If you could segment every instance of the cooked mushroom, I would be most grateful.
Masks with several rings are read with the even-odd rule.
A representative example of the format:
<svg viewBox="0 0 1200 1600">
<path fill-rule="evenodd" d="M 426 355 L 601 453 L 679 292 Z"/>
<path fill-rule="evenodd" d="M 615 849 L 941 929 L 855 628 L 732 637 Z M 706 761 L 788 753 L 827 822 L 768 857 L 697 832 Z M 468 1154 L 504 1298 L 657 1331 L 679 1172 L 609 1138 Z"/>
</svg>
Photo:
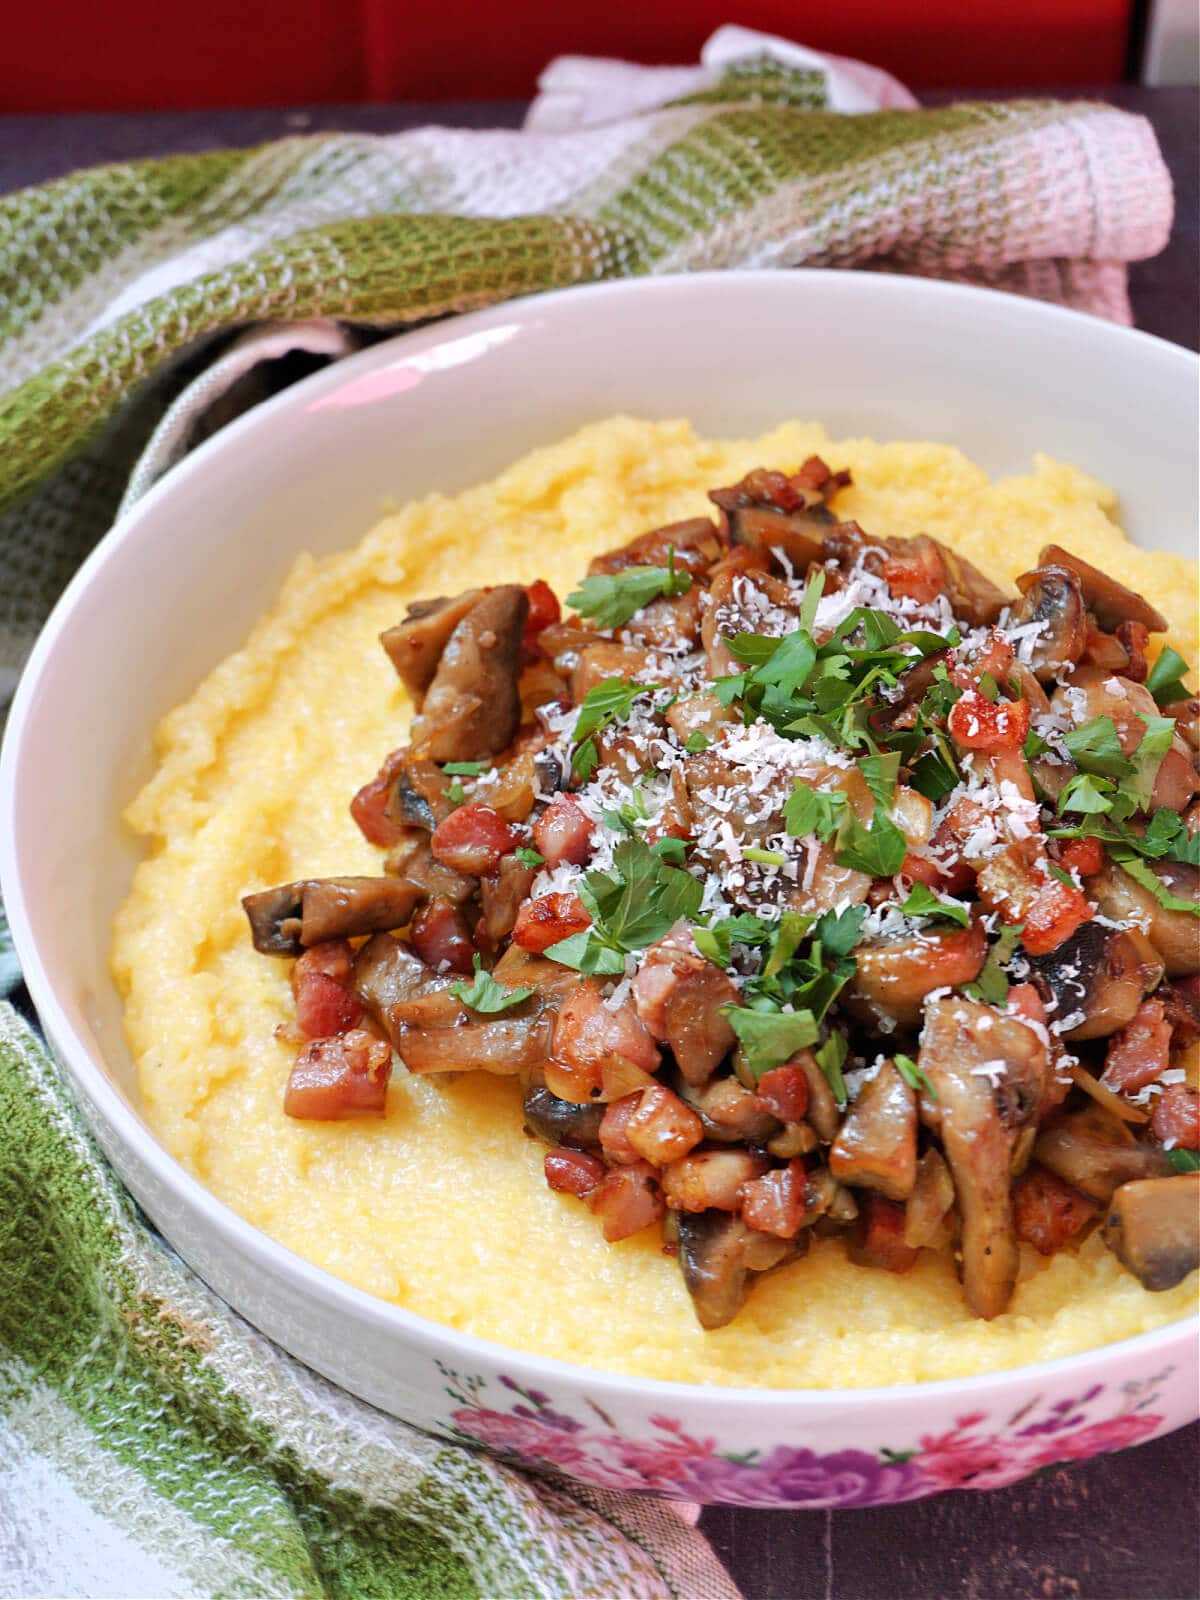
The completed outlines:
<svg viewBox="0 0 1200 1600">
<path fill-rule="evenodd" d="M 866 941 L 855 947 L 857 970 L 846 992 L 847 1009 L 865 1021 L 915 1028 L 919 1024 L 925 997 L 934 990 L 975 981 L 983 967 L 989 947 L 983 921 L 977 918 L 968 926 L 943 933 L 926 929 L 899 937 Z"/>
<path fill-rule="evenodd" d="M 502 857 L 496 874 L 480 879 L 480 894 L 483 927 L 489 939 L 496 944 L 512 932 L 520 906 L 528 899 L 537 869 L 526 867 L 514 853 Z"/>
<path fill-rule="evenodd" d="M 506 1077 L 541 1066 L 549 1054 L 555 1009 L 537 994 L 509 1011 L 493 1016 L 475 1016 L 448 991 L 442 990 L 385 1007 L 385 1025 L 396 1050 L 412 1073 L 482 1070 Z"/>
<path fill-rule="evenodd" d="M 452 980 L 449 976 L 441 977 L 431 971 L 406 943 L 386 933 L 379 933 L 362 945 L 354 958 L 354 985 L 359 996 L 376 1021 L 383 1026 L 387 1007 L 416 998 L 420 994 L 443 988 Z"/>
<path fill-rule="evenodd" d="M 1151 633 L 1167 631 L 1168 623 L 1162 614 L 1147 601 L 1110 576 L 1074 554 L 1055 544 L 1049 544 L 1040 551 L 1039 562 L 1040 567 L 1054 566 L 1072 572 L 1078 581 L 1085 601 L 1102 628 L 1113 632 L 1122 621 L 1141 622 Z"/>
<path fill-rule="evenodd" d="M 726 973 L 698 953 L 690 929 L 682 923 L 647 951 L 633 984 L 637 1012 L 655 1039 L 669 1047 L 686 1082 L 697 1085 L 706 1081 L 737 1041 L 724 1009 L 739 1002 L 738 990 Z"/>
<path fill-rule="evenodd" d="M 412 884 L 389 877 L 344 877 L 301 881 L 248 895 L 241 900 L 251 925 L 254 947 L 262 953 L 295 956 L 304 948 L 333 939 L 340 939 L 399 928 L 409 921 L 421 897 Z"/>
<path fill-rule="evenodd" d="M 452 598 L 439 597 L 410 604 L 404 620 L 379 635 L 384 649 L 418 709 L 435 675 L 444 650 L 454 630 L 481 597 L 482 590 L 470 590 Z"/>
<path fill-rule="evenodd" d="M 485 759 L 505 749 L 516 732 L 520 717 L 518 685 L 520 650 L 530 602 L 521 586 L 504 585 L 484 593 L 460 619 L 450 635 L 410 731 L 415 752 L 439 762 Z"/>
<path fill-rule="evenodd" d="M 1131 1181 L 1165 1175 L 1171 1170 L 1164 1153 L 1154 1146 L 1139 1144 L 1127 1124 L 1113 1117 L 1093 1102 L 1076 1112 L 1066 1114 L 1047 1124 L 1040 1132 L 1034 1150 L 1035 1159 L 1059 1177 L 1093 1199 L 1106 1203 L 1120 1185 Z"/>
<path fill-rule="evenodd" d="M 675 1221 L 680 1265 L 699 1323 L 706 1331 L 722 1327 L 731 1321 L 747 1298 L 750 1274 L 766 1271 L 793 1257 L 807 1246 L 807 1234 L 801 1233 L 796 1240 L 786 1240 L 750 1230 L 738 1216 L 715 1210 L 696 1214 L 678 1213 Z"/>
<path fill-rule="evenodd" d="M 1064 669 L 1073 667 L 1083 654 L 1088 642 L 1087 612 L 1078 576 L 1065 566 L 1044 564 L 1015 580 L 1023 598 L 1014 606 L 1009 623 L 1009 631 L 1031 624 L 1041 624 L 1040 629 L 1033 637 L 1027 655 L 1036 678 L 1044 682 L 1054 681 Z"/>
<path fill-rule="evenodd" d="M 874 1075 L 863 1083 L 858 1099 L 851 1106 L 829 1152 L 829 1169 L 841 1183 L 877 1191 L 894 1200 L 905 1200 L 913 1191 L 917 1168 L 917 1110 L 915 1093 L 891 1061 L 885 1061 Z"/>
<path fill-rule="evenodd" d="M 385 871 L 401 883 L 409 886 L 419 901 L 436 898 L 446 899 L 456 906 L 464 904 L 475 894 L 480 880 L 434 858 L 428 837 L 409 837 L 385 859 Z"/>
<path fill-rule="evenodd" d="M 1160 1292 L 1175 1286 L 1200 1265 L 1200 1172 L 1125 1183 L 1115 1193 L 1102 1228 L 1106 1244 L 1147 1289 Z"/>
<path fill-rule="evenodd" d="M 1018 1134 L 1036 1113 L 1048 1064 L 1046 1049 L 1033 1030 L 1017 1019 L 979 1002 L 956 996 L 932 1000 L 926 1007 L 919 1062 L 938 1098 L 923 1098 L 922 1114 L 938 1127 L 945 1156 L 952 1172 L 962 1221 L 963 1285 L 967 1303 L 975 1314 L 990 1319 L 1005 1310 L 1015 1285 L 1019 1263 L 1009 1187 L 1013 1152 Z"/>
<path fill-rule="evenodd" d="M 534 1084 L 526 1090 L 523 1104 L 526 1127 L 550 1145 L 563 1145 L 582 1150 L 598 1150 L 600 1124 L 606 1109 L 601 1103 L 579 1104 L 559 1099 L 542 1085 Z"/>
<path fill-rule="evenodd" d="M 740 484 L 730 488 L 710 491 L 709 497 L 723 512 L 731 544 L 782 555 L 795 570 L 802 571 L 811 563 L 821 558 L 822 540 L 837 519 L 822 501 L 787 512 L 768 505 L 752 503 Z"/>
<path fill-rule="evenodd" d="M 1200 698 L 1190 697 L 1178 701 L 1174 701 L 1161 707 L 1161 715 L 1175 719 L 1177 733 L 1193 751 L 1200 751 Z"/>
<path fill-rule="evenodd" d="M 1129 1023 L 1145 995 L 1157 985 L 1163 974 L 1163 962 L 1145 936 L 1136 929 L 1111 928 L 1093 920 L 1082 925 L 1068 940 L 1047 955 L 1031 958 L 1035 974 L 1048 985 L 1055 1003 L 1051 1016 L 1063 1029 L 1063 1036 L 1073 1041 L 1106 1037 Z"/>
<path fill-rule="evenodd" d="M 1119 864 L 1109 861 L 1101 873 L 1088 880 L 1088 891 L 1105 915 L 1115 921 L 1132 921 L 1140 925 L 1154 951 L 1161 959 L 1168 978 L 1185 977 L 1200 972 L 1200 927 L 1195 916 L 1187 912 L 1166 909 L 1151 892 L 1130 876 Z M 1172 894 L 1200 904 L 1200 870 L 1183 862 L 1161 861 L 1147 864 Z"/>
<path fill-rule="evenodd" d="M 675 566 L 694 573 L 703 571 L 717 559 L 722 549 L 719 532 L 712 520 L 706 517 L 688 519 L 652 530 L 633 539 L 623 546 L 593 559 L 588 568 L 589 575 L 614 574 L 638 566 L 666 566 L 670 551 L 674 552 Z"/>
<path fill-rule="evenodd" d="M 995 624 L 1008 602 L 1008 597 L 968 560 L 941 542 L 924 533 L 909 539 L 891 537 L 882 541 L 890 562 L 905 564 L 916 563 L 928 572 L 936 592 L 944 594 L 956 614 L 974 627 Z"/>
<path fill-rule="evenodd" d="M 686 593 L 657 599 L 640 610 L 626 623 L 623 631 L 626 636 L 656 651 L 678 654 L 685 654 L 696 648 L 700 635 L 705 590 L 694 583 Z"/>
<path fill-rule="evenodd" d="M 797 595 L 787 583 L 771 574 L 726 568 L 714 576 L 708 592 L 709 602 L 703 616 L 701 638 L 711 677 L 717 677 L 739 672 L 743 665 L 732 654 L 727 641 L 742 633 L 785 633 L 795 626 L 798 615 Z"/>
<path fill-rule="evenodd" d="M 690 1084 L 680 1073 L 676 1091 L 701 1118 L 706 1138 L 717 1143 L 762 1144 L 780 1132 L 780 1122 L 763 1105 L 758 1096 L 732 1076 L 713 1078 L 700 1085 Z"/>
<path fill-rule="evenodd" d="M 942 1226 L 955 1201 L 954 1181 L 944 1157 L 935 1146 L 929 1146 L 917 1164 L 915 1183 L 905 1206 L 904 1243 L 913 1248 L 923 1248 L 934 1244 L 942 1230 Z"/>
<path fill-rule="evenodd" d="M 456 806 L 448 794 L 449 783 L 441 768 L 435 762 L 416 757 L 407 751 L 404 759 L 397 763 L 395 775 L 388 790 L 384 813 L 389 820 L 401 826 L 422 828 L 431 834 Z"/>
</svg>

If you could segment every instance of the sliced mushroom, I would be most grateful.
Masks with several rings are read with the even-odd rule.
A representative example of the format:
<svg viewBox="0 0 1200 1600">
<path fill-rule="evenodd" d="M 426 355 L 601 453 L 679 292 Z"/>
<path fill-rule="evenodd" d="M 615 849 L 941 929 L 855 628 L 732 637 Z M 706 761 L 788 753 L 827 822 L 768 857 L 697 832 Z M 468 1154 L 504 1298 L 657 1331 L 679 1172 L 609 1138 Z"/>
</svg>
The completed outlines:
<svg viewBox="0 0 1200 1600">
<path fill-rule="evenodd" d="M 927 1003 L 919 1060 L 937 1098 L 923 1097 L 922 1113 L 937 1126 L 954 1181 L 962 1223 L 963 1285 L 967 1304 L 976 1315 L 990 1319 L 1005 1310 L 1015 1286 L 1019 1262 L 1010 1195 L 1012 1157 L 1018 1134 L 1035 1116 L 1048 1067 L 1046 1049 L 1033 1031 L 1015 1018 L 974 1000 L 952 996 Z"/>
<path fill-rule="evenodd" d="M 838 1104 L 828 1080 L 811 1050 L 803 1049 L 792 1056 L 787 1064 L 799 1067 L 804 1073 L 808 1085 L 809 1097 L 806 1118 L 823 1142 L 830 1143 L 836 1136 L 841 1120 Z"/>
<path fill-rule="evenodd" d="M 571 674 L 571 695 L 576 704 L 581 704 L 591 690 L 607 680 L 620 679 L 628 683 L 657 681 L 650 669 L 650 655 L 645 647 L 601 639 L 587 645 L 579 654 L 578 661 Z"/>
<path fill-rule="evenodd" d="M 995 624 L 1008 602 L 1008 596 L 968 560 L 940 541 L 922 533 L 912 539 L 889 538 L 884 543 L 889 552 L 904 557 L 914 553 L 928 557 L 930 546 L 940 562 L 944 578 L 942 589 L 956 615 L 974 627 Z"/>
<path fill-rule="evenodd" d="M 1147 1289 L 1160 1292 L 1175 1286 L 1200 1265 L 1200 1172 L 1126 1183 L 1116 1190 L 1102 1228 L 1106 1244 Z"/>
<path fill-rule="evenodd" d="M 377 1023 L 383 1026 L 387 1007 L 414 999 L 422 994 L 443 988 L 453 979 L 434 974 L 406 943 L 386 933 L 379 933 L 362 945 L 354 958 L 354 984 L 357 993 Z"/>
<path fill-rule="evenodd" d="M 687 653 L 696 648 L 700 635 L 705 590 L 694 583 L 686 593 L 658 599 L 645 606 L 630 619 L 623 631 L 626 636 L 654 650 L 677 654 Z"/>
<path fill-rule="evenodd" d="M 1039 1134 L 1034 1151 L 1036 1161 L 1096 1201 L 1107 1202 L 1119 1186 L 1131 1181 L 1165 1175 L 1171 1170 L 1165 1155 L 1157 1147 L 1139 1144 L 1127 1124 L 1110 1115 L 1094 1102 L 1077 1111 L 1063 1116 L 1047 1124 Z"/>
<path fill-rule="evenodd" d="M 242 903 L 249 920 L 255 947 L 260 953 L 295 956 L 304 948 L 327 941 L 400 928 L 408 922 L 422 897 L 412 884 L 387 877 L 344 877 L 298 881 L 244 897 Z"/>
<path fill-rule="evenodd" d="M 514 853 L 501 858 L 499 868 L 495 876 L 485 876 L 480 882 L 480 896 L 484 931 L 495 946 L 512 931 L 520 906 L 528 899 L 537 870 L 525 866 Z"/>
<path fill-rule="evenodd" d="M 916 1094 L 891 1061 L 885 1061 L 875 1075 L 864 1083 L 857 1100 L 850 1107 L 829 1153 L 829 1168 L 835 1178 L 844 1184 L 878 1191 L 893 1200 L 904 1200 L 912 1193 L 917 1173 L 917 1117 Z"/>
<path fill-rule="evenodd" d="M 435 762 L 415 757 L 407 753 L 404 760 L 397 764 L 397 770 L 389 789 L 384 809 L 385 817 L 401 826 L 422 828 L 431 834 L 456 806 L 448 794 L 449 783 L 443 771 Z"/>
<path fill-rule="evenodd" d="M 666 937 L 648 949 L 632 985 L 638 1013 L 654 1038 L 669 1047 L 681 1074 L 689 1084 L 703 1084 L 737 1041 L 724 1010 L 739 1002 L 738 990 L 726 973 L 698 953 L 689 927 L 681 922 Z"/>
<path fill-rule="evenodd" d="M 418 709 L 435 675 L 444 650 L 454 630 L 481 597 L 482 590 L 470 590 L 452 598 L 439 597 L 410 604 L 405 619 L 382 633 L 380 639 L 387 654 Z"/>
<path fill-rule="evenodd" d="M 1200 698 L 1190 697 L 1178 701 L 1174 701 L 1161 707 L 1161 715 L 1175 719 L 1177 733 L 1193 751 L 1200 751 Z"/>
<path fill-rule="evenodd" d="M 710 491 L 709 498 L 722 510 L 732 544 L 782 555 L 792 568 L 803 572 L 811 562 L 820 560 L 823 537 L 838 520 L 823 502 L 789 512 L 750 503 L 738 487 Z"/>
<path fill-rule="evenodd" d="M 726 568 L 715 576 L 708 592 L 709 602 L 702 621 L 701 640 L 706 656 L 710 676 L 717 677 L 741 671 L 743 664 L 732 655 L 728 641 L 742 633 L 783 634 L 795 626 L 798 618 L 797 594 L 786 582 L 770 574 Z"/>
<path fill-rule="evenodd" d="M 755 1093 L 732 1076 L 714 1078 L 701 1085 L 690 1084 L 680 1073 L 676 1091 L 700 1117 L 706 1138 L 716 1143 L 763 1144 L 779 1133 L 782 1124 L 763 1105 Z"/>
<path fill-rule="evenodd" d="M 446 989 L 385 1007 L 385 1024 L 394 1047 L 410 1071 L 419 1074 L 432 1072 L 481 1070 L 504 1076 L 527 1072 L 543 1064 L 549 1054 L 555 1009 L 539 994 L 496 1016 L 474 1015 Z"/>
<path fill-rule="evenodd" d="M 1043 682 L 1052 682 L 1067 668 L 1071 668 L 1082 656 L 1088 644 L 1087 610 L 1077 574 L 1064 566 L 1044 564 L 1015 580 L 1023 598 L 1014 606 L 1009 623 L 1010 630 L 1033 623 L 1041 624 L 1041 629 L 1033 638 L 1028 655 L 1035 677 Z"/>
<path fill-rule="evenodd" d="M 1119 864 L 1109 861 L 1100 874 L 1088 880 L 1088 891 L 1106 917 L 1116 921 L 1134 921 L 1140 925 L 1154 951 L 1161 958 L 1168 978 L 1187 977 L 1200 971 L 1200 922 L 1189 912 L 1165 909 L 1151 892 L 1130 876 Z M 1185 862 L 1161 861 L 1147 864 L 1172 894 L 1200 904 L 1200 871 Z"/>
<path fill-rule="evenodd" d="M 670 551 L 674 552 L 675 566 L 695 573 L 703 571 L 719 557 L 722 547 L 719 532 L 712 520 L 706 517 L 687 519 L 652 530 L 635 538 L 619 548 L 593 559 L 589 566 L 589 575 L 613 574 L 638 566 L 666 566 Z"/>
<path fill-rule="evenodd" d="M 729 1324 L 746 1300 L 751 1275 L 766 1271 L 799 1254 L 807 1245 L 807 1234 L 801 1233 L 796 1240 L 784 1240 L 750 1230 L 738 1216 L 715 1210 L 696 1214 L 678 1213 L 675 1218 L 679 1262 L 700 1326 L 709 1331 Z"/>
<path fill-rule="evenodd" d="M 913 1248 L 929 1247 L 937 1241 L 945 1220 L 955 1203 L 954 1182 L 944 1156 L 932 1145 L 921 1157 L 917 1165 L 915 1182 L 905 1208 L 904 1243 Z"/>
<path fill-rule="evenodd" d="M 858 968 L 845 994 L 848 1009 L 861 1020 L 912 1029 L 919 1024 L 925 997 L 934 990 L 975 981 L 984 965 L 989 947 L 983 922 L 977 919 L 967 926 L 943 933 L 927 930 L 904 936 L 863 942 L 854 951 Z"/>
<path fill-rule="evenodd" d="M 456 906 L 463 905 L 475 894 L 479 879 L 461 872 L 434 857 L 427 837 L 411 837 L 395 849 L 385 860 L 385 871 L 401 883 L 409 886 L 419 901 L 436 898 L 446 899 Z"/>
<path fill-rule="evenodd" d="M 1168 624 L 1163 615 L 1147 601 L 1104 572 L 1055 543 L 1042 548 L 1039 558 L 1040 567 L 1053 566 L 1065 569 L 1074 574 L 1080 585 L 1083 597 L 1103 629 L 1111 632 L 1123 621 L 1141 622 L 1151 633 L 1167 631 Z"/>
<path fill-rule="evenodd" d="M 518 684 L 522 638 L 529 608 L 528 596 L 520 586 L 506 585 L 489 590 L 471 607 L 452 630 L 411 730 L 413 750 L 438 762 L 484 759 L 502 751 L 512 740 L 521 717 Z"/>
<path fill-rule="evenodd" d="M 599 1129 L 606 1107 L 601 1104 L 578 1104 L 560 1099 L 542 1085 L 531 1085 L 526 1091 L 523 1104 L 525 1124 L 534 1134 L 550 1145 L 570 1147 L 583 1150 L 599 1150 Z"/>
<path fill-rule="evenodd" d="M 1063 1029 L 1063 1037 L 1070 1040 L 1096 1039 L 1115 1032 L 1131 1020 L 1145 995 L 1153 990 L 1163 975 L 1163 962 L 1140 930 L 1107 927 L 1095 920 L 1083 924 L 1069 939 L 1047 955 L 1031 958 L 1035 973 L 1050 989 L 1055 1004 L 1051 1016 Z"/>
</svg>

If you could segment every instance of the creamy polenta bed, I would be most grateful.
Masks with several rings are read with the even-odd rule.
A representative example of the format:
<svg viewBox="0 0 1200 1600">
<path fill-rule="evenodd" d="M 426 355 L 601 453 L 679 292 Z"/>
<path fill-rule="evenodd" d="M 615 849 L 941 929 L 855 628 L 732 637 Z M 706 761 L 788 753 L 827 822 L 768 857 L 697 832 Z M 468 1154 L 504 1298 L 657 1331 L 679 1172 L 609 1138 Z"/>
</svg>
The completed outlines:
<svg viewBox="0 0 1200 1600">
<path fill-rule="evenodd" d="M 1068 1354 L 1169 1322 L 1194 1307 L 1200 1176 L 1197 703 L 1186 683 L 1196 650 L 1195 571 L 1181 559 L 1134 549 L 1117 527 L 1112 493 L 1077 470 L 1040 457 L 1030 475 L 995 482 L 950 446 L 841 440 L 796 422 L 754 441 L 699 440 L 687 424 L 612 419 L 526 457 L 492 483 L 387 515 L 353 552 L 298 561 L 273 610 L 158 731 L 158 768 L 127 814 L 149 849 L 116 922 L 112 958 L 147 1117 L 168 1148 L 224 1201 L 285 1245 L 361 1288 L 468 1333 L 605 1370 L 725 1385 L 849 1387 L 964 1375 Z"/>
</svg>

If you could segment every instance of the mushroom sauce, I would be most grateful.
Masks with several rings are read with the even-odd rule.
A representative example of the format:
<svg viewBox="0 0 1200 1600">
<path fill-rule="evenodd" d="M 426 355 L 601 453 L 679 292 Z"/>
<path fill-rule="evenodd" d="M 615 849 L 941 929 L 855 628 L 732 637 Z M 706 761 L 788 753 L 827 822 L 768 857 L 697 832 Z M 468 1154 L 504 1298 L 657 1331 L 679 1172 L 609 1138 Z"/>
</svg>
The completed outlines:
<svg viewBox="0 0 1200 1600">
<path fill-rule="evenodd" d="M 1162 639 L 1171 622 L 1106 559 L 1096 485 L 1048 463 L 1039 471 L 1093 514 L 1046 516 L 1046 542 L 1011 572 L 888 472 L 888 452 L 927 450 L 926 475 L 963 498 L 974 470 L 948 449 L 830 444 L 810 429 L 720 451 L 667 424 L 595 428 L 502 479 L 492 512 L 530 545 L 518 563 L 452 595 L 415 592 L 400 543 L 353 575 L 332 563 L 324 581 L 351 598 L 366 586 L 382 649 L 342 663 L 342 693 L 330 701 L 318 662 L 313 677 L 334 766 L 358 776 L 342 790 L 354 847 L 294 838 L 295 790 L 264 785 L 258 854 L 242 899 L 261 964 L 250 1005 L 209 969 L 209 1011 L 255 1062 L 256 1104 L 273 1074 L 285 1125 L 333 1137 L 261 1187 L 255 1219 L 296 1244 L 286 1192 L 308 1180 L 321 1226 L 353 1227 L 355 1156 L 374 1175 L 382 1125 L 418 1176 L 429 1122 L 471 1112 L 468 1074 L 489 1074 L 478 1156 L 456 1174 L 431 1137 L 428 1200 L 461 1221 L 488 1208 L 488 1152 L 538 1166 L 573 1249 L 584 1225 L 644 1261 L 658 1299 L 685 1294 L 702 1339 L 743 1319 L 784 1280 L 822 1295 L 830 1274 L 935 1282 L 966 1318 L 1011 1322 L 1029 1283 L 1062 1255 L 1144 1298 L 1134 1331 L 1172 1314 L 1198 1259 L 1200 964 L 1200 784 L 1190 664 Z M 564 550 L 531 579 L 550 504 L 564 512 L 603 460 L 657 434 L 708 494 L 632 493 L 669 519 L 589 525 L 575 584 L 563 583 Z M 130 992 L 130 1029 L 150 1110 L 175 1096 L 170 1037 L 147 1025 L 145 935 L 163 931 L 163 878 L 150 860 L 119 922 L 116 969 Z M 254 708 L 227 720 L 216 774 L 188 773 L 195 832 L 220 849 L 223 794 L 254 784 Z M 383 676 L 413 711 L 407 738 L 357 750 L 356 684 Z M 204 1073 L 175 1145 L 199 1169 L 229 1167 L 196 1132 L 232 1087 L 228 1067 Z M 161 773 L 133 810 L 186 854 L 185 820 Z M 273 659 L 263 634 L 222 673 L 306 676 L 304 644 Z M 168 761 L 187 766 L 200 723 L 184 709 L 168 736 Z M 325 1257 L 334 1269 L 425 1310 L 430 1301 Z M 217 946 L 244 948 L 225 907 L 213 908 Z M 510 1340 L 588 1359 L 538 1332 Z M 331 1211 L 319 1197 L 326 1157 L 337 1167 Z M 461 1325 L 504 1338 L 492 1322 L 457 1310 Z M 976 483 L 975 520 L 1002 522 Z M 740 1369 L 722 1381 L 789 1381 Z M 629 1367 L 669 1375 L 659 1358 Z"/>
</svg>

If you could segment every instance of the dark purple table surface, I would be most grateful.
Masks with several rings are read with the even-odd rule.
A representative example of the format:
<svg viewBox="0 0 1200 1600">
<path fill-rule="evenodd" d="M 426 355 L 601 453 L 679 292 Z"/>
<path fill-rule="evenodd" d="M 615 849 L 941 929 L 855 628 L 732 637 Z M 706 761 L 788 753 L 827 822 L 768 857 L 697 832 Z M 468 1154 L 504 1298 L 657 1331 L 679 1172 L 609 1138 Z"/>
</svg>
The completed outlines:
<svg viewBox="0 0 1200 1600">
<path fill-rule="evenodd" d="M 749 1600 L 1097 1600 L 1192 1600 L 1200 1594 L 1200 1537 L 1197 1532 L 1196 1491 L 1200 1470 L 1200 1424 L 1138 1448 L 1081 1465 L 1050 1469 L 1006 1491 L 946 1494 L 914 1505 L 839 1512 L 779 1512 L 716 1508 L 705 1510 L 701 1525 Z M 443 103 L 232 111 L 0 117 L 0 192 L 59 176 L 81 165 L 257 142 L 291 133 L 338 129 L 386 133 L 426 123 L 476 127 L 519 124 L 523 103 L 492 102 L 475 104 Z M 1131 267 L 1131 293 L 1137 326 L 1194 349 L 1200 345 L 1197 115 L 1200 99 L 1195 89 L 1128 87 L 1063 91 L 1071 96 L 1105 99 L 1149 117 L 1176 185 L 1176 219 L 1168 247 L 1160 257 Z"/>
</svg>

